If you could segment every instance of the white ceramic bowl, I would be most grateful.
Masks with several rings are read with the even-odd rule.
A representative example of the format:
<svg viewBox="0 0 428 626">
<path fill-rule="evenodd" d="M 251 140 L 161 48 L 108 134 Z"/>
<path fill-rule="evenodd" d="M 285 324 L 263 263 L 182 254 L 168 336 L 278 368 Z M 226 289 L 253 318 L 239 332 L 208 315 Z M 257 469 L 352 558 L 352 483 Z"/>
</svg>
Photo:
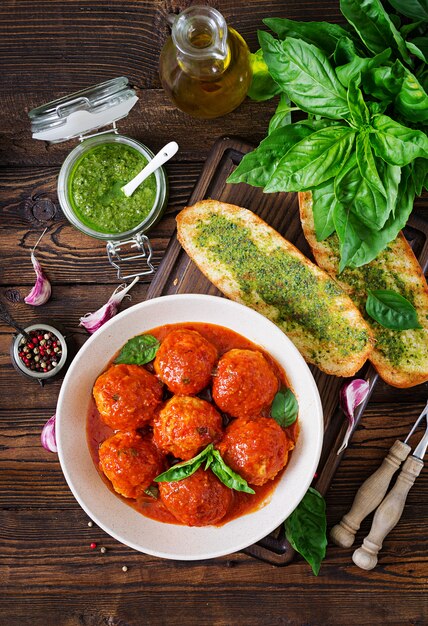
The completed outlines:
<svg viewBox="0 0 428 626">
<path fill-rule="evenodd" d="M 299 503 L 312 481 L 320 456 L 323 434 L 323 419 L 322 408 L 316 384 L 303 358 L 290 340 L 271 322 L 251 309 L 226 299 L 207 295 L 186 294 L 161 297 L 135 305 L 110 320 L 85 343 L 70 366 L 61 389 L 57 409 L 56 433 L 60 463 L 69 487 L 81 506 L 95 523 L 119 541 L 141 552 L 160 557 L 183 560 L 207 559 L 229 554 L 242 549 L 266 536 L 286 519 Z M 86 438 L 86 419 L 94 382 L 113 356 L 129 338 L 161 325 L 181 322 L 206 322 L 227 327 L 241 334 L 270 353 L 283 367 L 299 402 L 300 434 L 289 463 L 269 502 L 261 509 L 233 520 L 222 526 L 194 527 L 166 524 L 145 517 L 113 494 L 104 483 L 93 464 Z"/>
</svg>

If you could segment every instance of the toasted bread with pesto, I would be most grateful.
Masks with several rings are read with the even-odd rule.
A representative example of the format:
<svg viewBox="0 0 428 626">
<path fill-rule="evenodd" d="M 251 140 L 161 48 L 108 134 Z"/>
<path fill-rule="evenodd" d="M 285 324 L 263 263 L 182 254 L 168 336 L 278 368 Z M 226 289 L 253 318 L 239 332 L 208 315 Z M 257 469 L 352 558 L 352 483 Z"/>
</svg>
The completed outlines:
<svg viewBox="0 0 428 626">
<path fill-rule="evenodd" d="M 179 241 L 190 257 L 211 282 L 227 296 L 256 310 L 271 320 L 288 335 L 308 362 L 315 364 L 326 373 L 341 376 L 352 376 L 363 365 L 372 349 L 372 334 L 367 324 L 351 300 L 330 276 L 307 259 L 298 249 L 252 212 L 237 206 L 212 200 L 205 200 L 183 210 L 177 217 Z"/>
<path fill-rule="evenodd" d="M 299 193 L 300 216 L 305 236 L 320 267 L 327 271 L 349 295 L 365 317 L 372 329 L 375 339 L 375 346 L 369 358 L 384 381 L 395 387 L 410 387 L 428 381 L 428 290 L 427 283 L 420 266 L 411 248 L 402 233 L 370 263 L 356 269 L 346 268 L 339 276 L 339 245 L 335 234 L 320 242 L 316 240 L 312 207 L 312 196 L 310 192 Z M 392 290 L 407 298 L 416 308 L 418 319 L 423 328 L 399 331 L 387 329 L 366 315 L 365 310 L 368 289 L 377 290 Z"/>
</svg>

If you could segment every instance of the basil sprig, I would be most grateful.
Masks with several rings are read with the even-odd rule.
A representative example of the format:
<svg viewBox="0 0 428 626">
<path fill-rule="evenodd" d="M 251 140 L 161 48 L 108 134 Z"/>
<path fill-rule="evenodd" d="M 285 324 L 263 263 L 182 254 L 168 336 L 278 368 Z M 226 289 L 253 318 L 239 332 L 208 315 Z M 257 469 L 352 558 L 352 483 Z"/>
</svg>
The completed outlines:
<svg viewBox="0 0 428 626">
<path fill-rule="evenodd" d="M 231 489 L 238 491 L 254 494 L 255 492 L 240 475 L 233 471 L 223 460 L 218 450 L 214 449 L 212 452 L 212 459 L 209 466 L 214 474 L 218 477 L 221 482 Z"/>
<path fill-rule="evenodd" d="M 189 477 L 199 469 L 205 461 L 204 472 L 210 468 L 223 484 L 232 489 L 243 492 L 254 494 L 254 490 L 249 487 L 247 482 L 227 465 L 222 458 L 219 451 L 214 448 L 213 444 L 209 444 L 201 453 L 189 460 L 178 463 L 153 479 L 157 482 L 177 482 Z"/>
<path fill-rule="evenodd" d="M 369 290 L 366 305 L 366 310 L 369 316 L 383 326 L 393 330 L 397 330 L 418 329 L 422 328 L 418 320 L 416 310 L 410 302 L 406 298 L 391 290 Z"/>
<path fill-rule="evenodd" d="M 310 487 L 300 503 L 285 522 L 286 537 L 294 549 L 302 555 L 311 566 L 315 575 L 318 575 L 321 563 L 325 556 L 327 543 L 326 530 L 326 525 L 325 500 L 319 492 Z"/>
<path fill-rule="evenodd" d="M 299 409 L 297 400 L 293 392 L 288 388 L 282 388 L 275 396 L 271 408 L 271 416 L 281 427 L 285 428 L 291 425 L 296 421 Z"/>
<path fill-rule="evenodd" d="M 176 482 L 187 478 L 197 471 L 204 461 L 210 458 L 213 448 L 213 444 L 209 444 L 205 449 L 196 456 L 189 460 L 178 463 L 159 475 L 154 480 L 157 482 Z"/>
<path fill-rule="evenodd" d="M 142 365 L 148 363 L 154 359 L 161 343 L 152 335 L 148 334 L 146 335 L 139 335 L 129 340 L 123 347 L 114 362 L 117 364 L 133 364 Z"/>
<path fill-rule="evenodd" d="M 426 62 L 428 57 L 426 3 L 392 0 L 392 7 L 408 17 L 412 15 L 418 22 L 401 26 L 400 15 L 388 14 L 380 0 L 340 0 L 340 8 L 348 22 L 346 26 L 317 22 L 299 22 L 279 18 L 265 19 L 264 23 L 278 36 L 259 31 L 260 50 L 255 54 L 264 82 L 256 73 L 254 81 L 255 100 L 272 98 L 280 88 L 280 104 L 270 123 L 268 135 L 254 151 L 245 156 L 228 179 L 231 183 L 245 182 L 271 192 L 312 191 L 315 232 L 319 242 L 336 232 L 341 258 L 339 272 L 347 267 L 357 268 L 370 262 L 395 238 L 406 223 L 412 209 L 414 198 L 428 187 L 428 73 Z M 289 116 L 294 104 L 309 115 L 292 125 Z"/>
</svg>

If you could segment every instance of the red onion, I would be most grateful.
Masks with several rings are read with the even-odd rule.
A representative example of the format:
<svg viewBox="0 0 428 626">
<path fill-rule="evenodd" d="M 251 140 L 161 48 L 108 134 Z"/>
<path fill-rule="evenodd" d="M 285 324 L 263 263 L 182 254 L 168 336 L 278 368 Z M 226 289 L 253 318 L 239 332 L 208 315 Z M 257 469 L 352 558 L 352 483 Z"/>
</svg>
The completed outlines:
<svg viewBox="0 0 428 626">
<path fill-rule="evenodd" d="M 120 285 L 113 293 L 105 305 L 93 313 L 88 313 L 84 316 L 80 318 L 80 325 L 84 327 L 91 334 L 97 330 L 117 313 L 120 304 L 127 293 L 139 279 L 137 276 L 128 286 L 124 285 Z"/>
<path fill-rule="evenodd" d="M 42 430 L 41 437 L 41 442 L 43 447 L 47 450 L 56 454 L 57 450 L 55 431 L 56 414 L 54 414 L 45 424 Z"/>
<path fill-rule="evenodd" d="M 34 251 L 45 233 L 46 228 L 36 243 L 31 253 L 31 259 L 36 276 L 36 281 L 34 286 L 31 290 L 29 294 L 25 297 L 24 302 L 33 306 L 39 306 L 47 302 L 51 295 L 51 285 L 34 253 Z"/>
<path fill-rule="evenodd" d="M 354 424 L 354 414 L 355 408 L 365 400 L 369 392 L 369 384 L 366 380 L 360 379 L 355 379 L 343 385 L 340 391 L 340 406 L 348 419 L 348 427 L 344 437 L 344 439 L 337 453 L 340 454 L 347 446 Z"/>
</svg>

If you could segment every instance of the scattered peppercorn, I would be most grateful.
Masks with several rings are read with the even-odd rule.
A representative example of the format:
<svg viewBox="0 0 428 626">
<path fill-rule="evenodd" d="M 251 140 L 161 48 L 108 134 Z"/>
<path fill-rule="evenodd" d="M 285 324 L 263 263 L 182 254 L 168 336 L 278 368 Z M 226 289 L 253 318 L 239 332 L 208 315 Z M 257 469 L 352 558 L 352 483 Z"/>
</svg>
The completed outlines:
<svg viewBox="0 0 428 626">
<path fill-rule="evenodd" d="M 128 568 L 126 565 L 122 567 L 122 571 L 125 572 L 129 571 L 128 570 Z"/>
<path fill-rule="evenodd" d="M 87 525 L 89 526 L 87 527 L 93 527 L 93 522 L 91 521 L 89 521 Z"/>
<path fill-rule="evenodd" d="M 18 356 L 23 364 L 32 371 L 41 373 L 45 373 L 50 371 L 57 366 L 61 358 L 62 352 L 61 342 L 55 334 L 51 332 L 43 333 L 40 329 L 29 331 L 28 336 L 22 338 L 19 345 Z"/>
<path fill-rule="evenodd" d="M 97 545 L 95 542 L 93 542 L 90 544 L 90 548 L 93 550 L 96 549 Z"/>
<path fill-rule="evenodd" d="M 104 554 L 106 553 L 106 549 L 105 547 L 101 547 L 100 550 L 101 553 Z"/>
</svg>

